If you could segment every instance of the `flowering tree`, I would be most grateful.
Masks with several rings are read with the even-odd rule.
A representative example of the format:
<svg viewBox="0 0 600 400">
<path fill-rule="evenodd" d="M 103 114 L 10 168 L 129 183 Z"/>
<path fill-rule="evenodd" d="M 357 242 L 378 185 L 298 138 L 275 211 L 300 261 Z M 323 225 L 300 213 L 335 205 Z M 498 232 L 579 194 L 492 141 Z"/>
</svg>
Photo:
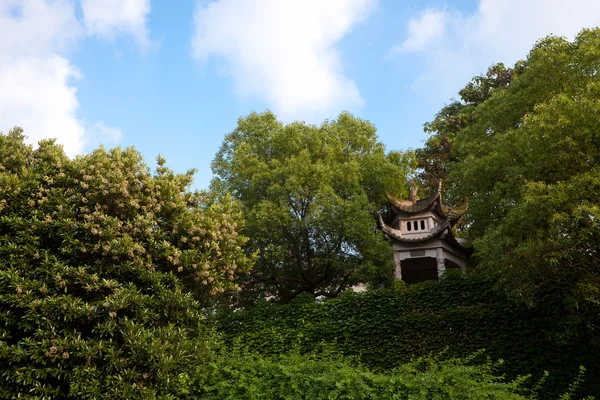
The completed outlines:
<svg viewBox="0 0 600 400">
<path fill-rule="evenodd" d="M 52 140 L 42 141 L 36 150 L 25 144 L 21 129 L 14 129 L 7 135 L 0 135 L 0 376 L 0 397 L 31 396 L 37 398 L 127 398 L 165 396 L 173 382 L 173 376 L 189 366 L 192 360 L 202 356 L 202 341 L 189 339 L 197 334 L 201 305 L 213 296 L 237 289 L 237 281 L 250 271 L 252 261 L 241 249 L 246 239 L 237 233 L 243 219 L 233 201 L 213 202 L 209 193 L 189 192 L 193 171 L 178 175 L 165 167 L 165 161 L 159 157 L 157 170 L 153 174 L 134 149 L 98 149 L 89 154 L 70 160 Z"/>
</svg>

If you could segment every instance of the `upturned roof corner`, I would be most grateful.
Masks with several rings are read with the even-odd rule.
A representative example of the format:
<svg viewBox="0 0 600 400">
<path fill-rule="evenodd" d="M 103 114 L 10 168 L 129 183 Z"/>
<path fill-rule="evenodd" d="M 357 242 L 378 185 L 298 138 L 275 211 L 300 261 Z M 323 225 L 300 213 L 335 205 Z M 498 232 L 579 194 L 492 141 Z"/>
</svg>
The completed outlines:
<svg viewBox="0 0 600 400">
<path fill-rule="evenodd" d="M 415 214 L 427 210 L 435 211 L 442 217 L 448 220 L 451 226 L 454 226 L 468 210 L 468 200 L 462 205 L 454 207 L 450 207 L 443 204 L 442 195 L 442 181 L 439 180 L 437 190 L 425 199 L 420 199 L 416 194 L 418 187 L 415 181 L 413 179 L 409 200 L 400 200 L 396 197 L 392 195 L 387 196 L 390 205 L 400 211 L 410 214 Z"/>
</svg>

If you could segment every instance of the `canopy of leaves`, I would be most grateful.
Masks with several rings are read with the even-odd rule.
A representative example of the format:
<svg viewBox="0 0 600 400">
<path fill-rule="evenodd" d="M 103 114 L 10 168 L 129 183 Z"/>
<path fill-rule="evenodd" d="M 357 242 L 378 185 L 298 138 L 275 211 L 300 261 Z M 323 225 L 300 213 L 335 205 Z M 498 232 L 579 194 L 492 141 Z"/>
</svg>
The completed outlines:
<svg viewBox="0 0 600 400">
<path fill-rule="evenodd" d="M 216 203 L 201 193 L 188 191 L 192 172 L 184 175 L 175 174 L 164 166 L 162 158 L 153 175 L 133 148 L 106 151 L 102 148 L 72 160 L 52 141 L 42 141 L 36 150 L 25 144 L 21 129 L 14 129 L 7 135 L 0 134 L 0 377 L 0 397 L 5 398 L 167 398 L 174 375 L 188 368 L 191 361 L 202 357 L 204 343 L 187 339 L 197 336 L 202 302 L 211 296 L 237 289 L 236 280 L 246 275 L 252 263 L 242 250 L 246 238 L 238 234 L 243 218 L 232 202 Z"/>
<path fill-rule="evenodd" d="M 392 275 L 390 248 L 377 228 L 374 216 L 384 203 L 388 193 L 401 195 L 405 188 L 406 176 L 413 166 L 411 153 L 385 152 L 384 146 L 378 142 L 374 127 L 367 122 L 343 113 L 337 120 L 324 123 L 319 127 L 298 122 L 287 125 L 280 123 L 273 114 L 268 112 L 261 114 L 253 114 L 239 120 L 237 128 L 227 136 L 213 163 L 214 180 L 213 187 L 222 192 L 230 192 L 243 203 L 247 220 L 246 233 L 249 238 L 249 252 L 258 252 L 258 259 L 253 272 L 254 281 L 245 286 L 248 291 L 256 290 L 257 282 L 265 285 L 265 294 L 286 302 L 301 293 L 330 296 L 336 296 L 345 288 L 358 282 L 389 280 Z"/>
<path fill-rule="evenodd" d="M 438 181 L 445 181 L 452 163 L 456 161 L 456 157 L 452 151 L 452 144 L 456 136 L 467 126 L 472 122 L 474 112 L 477 107 L 491 96 L 495 89 L 505 88 L 510 84 L 514 71 L 500 63 L 491 66 L 485 76 L 474 77 L 459 93 L 460 101 L 454 100 L 439 111 L 434 120 L 425 124 L 424 129 L 430 136 L 423 147 L 415 151 L 418 166 L 422 171 L 418 176 L 430 190 L 437 188 Z M 446 200 L 452 201 L 452 186 L 448 185 L 447 189 L 450 189 L 450 195 Z"/>
<path fill-rule="evenodd" d="M 530 301 L 545 294 L 559 294 L 581 312 L 600 305 L 600 103 L 600 29 L 583 30 L 572 43 L 560 37 L 550 36 L 537 42 L 525 61 L 517 63 L 510 85 L 493 90 L 489 98 L 477 106 L 468 125 L 454 138 L 452 154 L 456 159 L 450 171 L 450 179 L 461 194 L 470 198 L 470 233 L 475 239 L 476 254 L 484 267 L 500 270 L 517 296 Z"/>
</svg>

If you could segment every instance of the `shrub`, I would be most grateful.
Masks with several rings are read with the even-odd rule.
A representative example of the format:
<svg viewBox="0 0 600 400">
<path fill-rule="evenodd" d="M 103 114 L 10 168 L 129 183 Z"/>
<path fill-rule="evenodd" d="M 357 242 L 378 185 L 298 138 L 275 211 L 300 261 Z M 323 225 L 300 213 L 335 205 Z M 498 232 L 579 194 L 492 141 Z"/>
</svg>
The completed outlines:
<svg viewBox="0 0 600 400">
<path fill-rule="evenodd" d="M 350 292 L 320 304 L 302 299 L 287 305 L 279 305 L 263 302 L 253 309 L 221 315 L 214 319 L 215 326 L 228 344 L 238 341 L 263 354 L 284 354 L 295 347 L 304 353 L 310 353 L 317 346 L 327 343 L 344 355 L 357 356 L 366 366 L 383 372 L 417 357 L 443 352 L 448 357 L 464 357 L 485 348 L 485 356 L 506 361 L 500 370 L 511 380 L 520 375 L 533 375 L 528 384 L 533 384 L 543 377 L 546 370 L 551 372 L 541 388 L 541 398 L 555 398 L 567 391 L 570 383 L 577 377 L 582 363 L 587 369 L 585 380 L 576 394 L 594 394 L 600 391 L 599 381 L 595 378 L 600 370 L 600 347 L 594 337 L 594 331 L 583 324 L 576 330 L 565 332 L 562 325 L 565 312 L 549 301 L 542 306 L 530 309 L 522 304 L 516 304 L 495 288 L 495 276 L 475 274 L 464 277 L 448 274 L 444 280 L 426 282 L 394 290 L 377 290 L 359 294 Z"/>
<path fill-rule="evenodd" d="M 236 281 L 249 270 L 251 262 L 240 249 L 246 239 L 237 234 L 242 219 L 231 202 L 215 203 L 205 194 L 188 191 L 193 171 L 177 175 L 164 166 L 164 160 L 160 159 L 155 174 L 151 173 L 139 154 L 133 149 L 98 149 L 87 155 L 70 160 L 54 141 L 42 141 L 36 150 L 25 144 L 21 130 L 15 129 L 7 135 L 0 134 L 0 377 L 0 398 L 169 398 L 175 376 L 202 360 L 207 346 L 198 327 L 201 320 L 201 303 L 211 296 L 237 289 Z"/>
<path fill-rule="evenodd" d="M 449 399 L 526 399 L 519 392 L 519 381 L 507 382 L 493 374 L 494 366 L 490 363 L 474 366 L 463 360 L 455 359 L 444 361 L 425 358 L 401 365 L 385 373 L 376 373 L 363 366 L 357 366 L 342 358 L 306 356 L 296 354 L 262 357 L 251 353 L 235 352 L 219 356 L 216 361 L 197 371 L 195 388 L 190 384 L 186 389 L 191 398 L 216 399 L 262 399 L 266 400 L 285 399 L 348 399 L 409 399 L 414 400 Z M 186 376 L 179 379 L 185 382 L 193 381 Z"/>
</svg>

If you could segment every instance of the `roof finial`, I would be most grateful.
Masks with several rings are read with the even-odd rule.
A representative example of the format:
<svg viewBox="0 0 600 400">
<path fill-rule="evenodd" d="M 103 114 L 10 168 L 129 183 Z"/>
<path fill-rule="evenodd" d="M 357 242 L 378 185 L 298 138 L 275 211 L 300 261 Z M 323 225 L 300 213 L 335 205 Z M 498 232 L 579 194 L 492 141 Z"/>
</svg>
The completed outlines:
<svg viewBox="0 0 600 400">
<path fill-rule="evenodd" d="M 411 186 L 409 198 L 411 201 L 415 202 L 420 199 L 419 198 L 417 194 L 418 190 L 418 186 L 415 179 L 413 178 L 411 182 Z"/>
</svg>

